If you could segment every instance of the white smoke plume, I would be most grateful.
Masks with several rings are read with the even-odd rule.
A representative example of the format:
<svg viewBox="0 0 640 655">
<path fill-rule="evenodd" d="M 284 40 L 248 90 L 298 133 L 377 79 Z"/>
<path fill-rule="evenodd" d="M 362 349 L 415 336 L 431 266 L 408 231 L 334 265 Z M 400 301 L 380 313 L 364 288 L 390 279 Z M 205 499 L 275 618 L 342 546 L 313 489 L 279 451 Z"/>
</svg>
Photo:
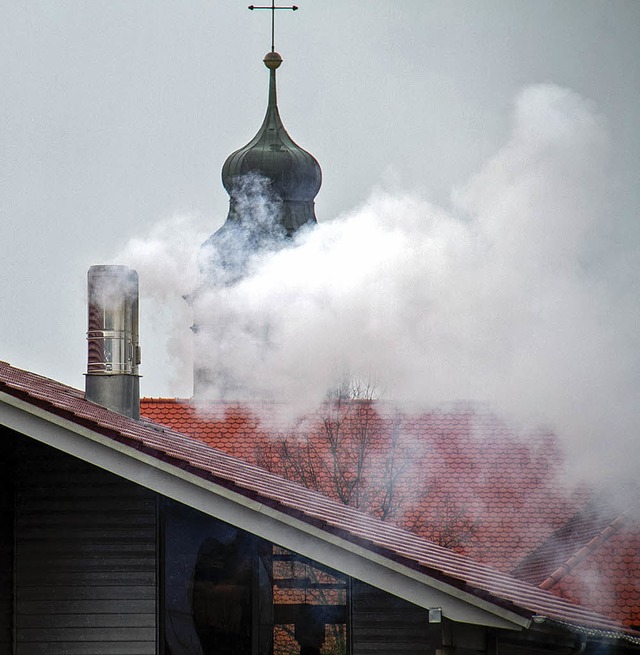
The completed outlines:
<svg viewBox="0 0 640 655">
<path fill-rule="evenodd" d="M 620 483 L 634 480 L 640 454 L 638 392 L 640 378 L 639 307 L 632 291 L 638 276 L 619 286 L 598 254 L 606 220 L 607 138 L 605 126 L 586 101 L 571 92 L 551 85 L 526 88 L 517 99 L 509 142 L 463 187 L 454 192 L 450 209 L 437 207 L 418 195 L 375 190 L 364 205 L 299 236 L 291 246 L 254 258 L 249 274 L 232 285 L 212 287 L 198 294 L 192 306 L 197 322 L 208 327 L 195 341 L 194 358 L 213 372 L 225 371 L 246 397 L 284 401 L 302 412 L 316 406 L 347 370 L 356 377 L 375 380 L 388 398 L 425 408 L 456 400 L 481 402 L 526 425 L 548 424 L 577 457 L 582 473 L 605 477 L 615 472 Z M 122 260 L 140 272 L 142 290 L 170 303 L 200 286 L 194 251 L 205 238 L 171 231 L 129 244 Z M 188 347 L 173 345 L 182 366 Z M 194 335 L 183 329 L 178 340 L 189 344 Z M 221 395 L 224 390 L 214 384 L 210 396 Z"/>
<path fill-rule="evenodd" d="M 195 216 L 179 216 L 162 220 L 144 237 L 131 239 L 115 259 L 134 268 L 139 273 L 141 298 L 140 323 L 142 354 L 142 375 L 141 388 L 144 394 L 145 376 L 152 375 L 164 380 L 167 385 L 166 395 L 190 395 L 193 360 L 192 313 L 184 297 L 191 293 L 200 281 L 198 262 L 199 246 L 208 235 Z"/>
<path fill-rule="evenodd" d="M 249 173 L 234 180 L 231 196 L 232 208 L 229 217 L 223 226 L 202 245 L 199 255 L 200 270 L 203 278 L 202 284 L 208 286 L 228 286 L 237 282 L 251 268 L 256 252 L 265 256 L 278 250 L 284 245 L 286 234 L 284 228 L 276 219 L 279 200 L 272 191 L 269 180 L 255 173 Z"/>
</svg>

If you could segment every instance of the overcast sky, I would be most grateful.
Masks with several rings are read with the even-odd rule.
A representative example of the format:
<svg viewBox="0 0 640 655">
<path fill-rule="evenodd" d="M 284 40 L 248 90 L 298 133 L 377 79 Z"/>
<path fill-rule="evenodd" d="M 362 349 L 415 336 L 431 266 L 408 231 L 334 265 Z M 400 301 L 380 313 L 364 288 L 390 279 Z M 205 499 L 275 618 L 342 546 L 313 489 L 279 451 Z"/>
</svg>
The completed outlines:
<svg viewBox="0 0 640 655">
<path fill-rule="evenodd" d="M 228 199 L 219 179 L 225 157 L 246 143 L 258 129 L 264 113 L 268 77 L 261 61 L 270 44 L 268 12 L 250 12 L 241 0 L 0 0 L 0 253 L 3 275 L 0 287 L 0 359 L 82 388 L 86 351 L 85 273 L 91 264 L 112 263 L 133 236 L 143 238 L 160 222 L 188 215 L 209 233 L 225 219 Z M 362 204 L 374 188 L 412 192 L 446 208 L 453 190 L 467 183 L 505 144 L 511 131 L 514 100 L 524 87 L 547 82 L 577 92 L 603 121 L 610 140 L 604 196 L 608 218 L 592 263 L 597 269 L 598 257 L 620 263 L 606 269 L 627 272 L 638 262 L 640 187 L 640 3 L 636 0 L 481 0 L 298 0 L 300 11 L 277 13 L 276 48 L 285 60 L 278 73 L 280 113 L 292 138 L 318 158 L 325 178 L 316 202 L 320 223 Z M 143 320 L 143 394 L 172 395 L 185 390 L 172 388 L 157 366 L 165 343 Z"/>
</svg>

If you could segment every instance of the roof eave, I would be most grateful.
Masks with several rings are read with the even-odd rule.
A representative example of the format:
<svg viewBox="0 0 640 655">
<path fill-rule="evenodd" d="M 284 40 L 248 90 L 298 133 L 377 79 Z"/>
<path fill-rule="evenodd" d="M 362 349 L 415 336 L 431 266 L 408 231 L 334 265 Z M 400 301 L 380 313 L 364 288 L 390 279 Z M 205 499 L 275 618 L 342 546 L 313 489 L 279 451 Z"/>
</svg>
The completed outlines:
<svg viewBox="0 0 640 655">
<path fill-rule="evenodd" d="M 601 642 L 606 642 L 613 646 L 621 642 L 640 647 L 640 633 L 635 631 L 631 631 L 627 633 L 613 630 L 584 626 L 569 622 L 538 615 L 532 616 L 532 628 L 544 626 L 556 630 L 560 630 L 580 635 L 586 639 L 596 639 Z"/>
</svg>

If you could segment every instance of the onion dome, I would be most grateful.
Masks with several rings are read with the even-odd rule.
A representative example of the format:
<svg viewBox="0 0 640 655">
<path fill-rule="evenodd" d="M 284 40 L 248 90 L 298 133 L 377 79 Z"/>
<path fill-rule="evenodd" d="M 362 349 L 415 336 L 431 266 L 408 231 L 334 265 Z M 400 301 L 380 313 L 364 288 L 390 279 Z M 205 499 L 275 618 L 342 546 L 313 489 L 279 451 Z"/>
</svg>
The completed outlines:
<svg viewBox="0 0 640 655">
<path fill-rule="evenodd" d="M 288 236 L 292 235 L 298 228 L 307 223 L 316 223 L 314 199 L 320 189 L 322 178 L 321 168 L 314 157 L 295 143 L 284 128 L 277 106 L 276 81 L 276 69 L 282 64 L 282 57 L 277 53 L 272 51 L 265 56 L 264 62 L 270 73 L 268 104 L 264 120 L 257 134 L 248 144 L 231 154 L 224 163 L 222 171 L 223 185 L 231 197 L 230 209 L 227 221 L 240 219 L 234 196 L 238 178 L 250 173 L 266 178 L 269 182 L 270 190 L 279 205 L 278 221 Z"/>
</svg>

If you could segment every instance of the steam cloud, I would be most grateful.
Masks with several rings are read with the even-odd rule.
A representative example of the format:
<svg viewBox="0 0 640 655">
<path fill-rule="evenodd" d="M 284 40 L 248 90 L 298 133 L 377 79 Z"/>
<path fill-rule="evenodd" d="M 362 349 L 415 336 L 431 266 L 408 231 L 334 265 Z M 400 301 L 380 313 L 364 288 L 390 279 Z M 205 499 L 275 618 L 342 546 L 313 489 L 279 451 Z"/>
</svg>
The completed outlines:
<svg viewBox="0 0 640 655">
<path fill-rule="evenodd" d="M 218 372 L 223 371 L 247 397 L 285 401 L 303 412 L 316 406 L 347 371 L 360 378 L 373 379 L 387 397 L 423 408 L 455 400 L 479 401 L 527 425 L 544 423 L 554 429 L 589 475 L 607 477 L 615 470 L 618 481 L 634 481 L 640 450 L 638 303 L 631 291 L 638 277 L 621 287 L 598 256 L 606 213 L 607 133 L 587 102 L 571 92 L 551 85 L 526 88 L 516 100 L 512 131 L 507 143 L 466 186 L 454 192 L 450 209 L 439 208 L 418 195 L 375 190 L 364 205 L 297 237 L 292 246 L 264 251 L 251 260 L 249 274 L 230 285 L 202 288 L 195 256 L 205 237 L 184 221 L 177 227 L 163 226 L 148 239 L 132 241 L 119 259 L 140 272 L 141 290 L 161 303 L 172 302 L 172 317 L 178 317 L 171 347 L 184 371 L 193 365 L 185 359 L 194 337 L 186 327 L 189 308 L 180 298 L 198 288 L 192 307 L 197 322 L 209 328 L 196 336 L 193 356 L 213 373 L 212 398 L 224 393 Z"/>
</svg>

